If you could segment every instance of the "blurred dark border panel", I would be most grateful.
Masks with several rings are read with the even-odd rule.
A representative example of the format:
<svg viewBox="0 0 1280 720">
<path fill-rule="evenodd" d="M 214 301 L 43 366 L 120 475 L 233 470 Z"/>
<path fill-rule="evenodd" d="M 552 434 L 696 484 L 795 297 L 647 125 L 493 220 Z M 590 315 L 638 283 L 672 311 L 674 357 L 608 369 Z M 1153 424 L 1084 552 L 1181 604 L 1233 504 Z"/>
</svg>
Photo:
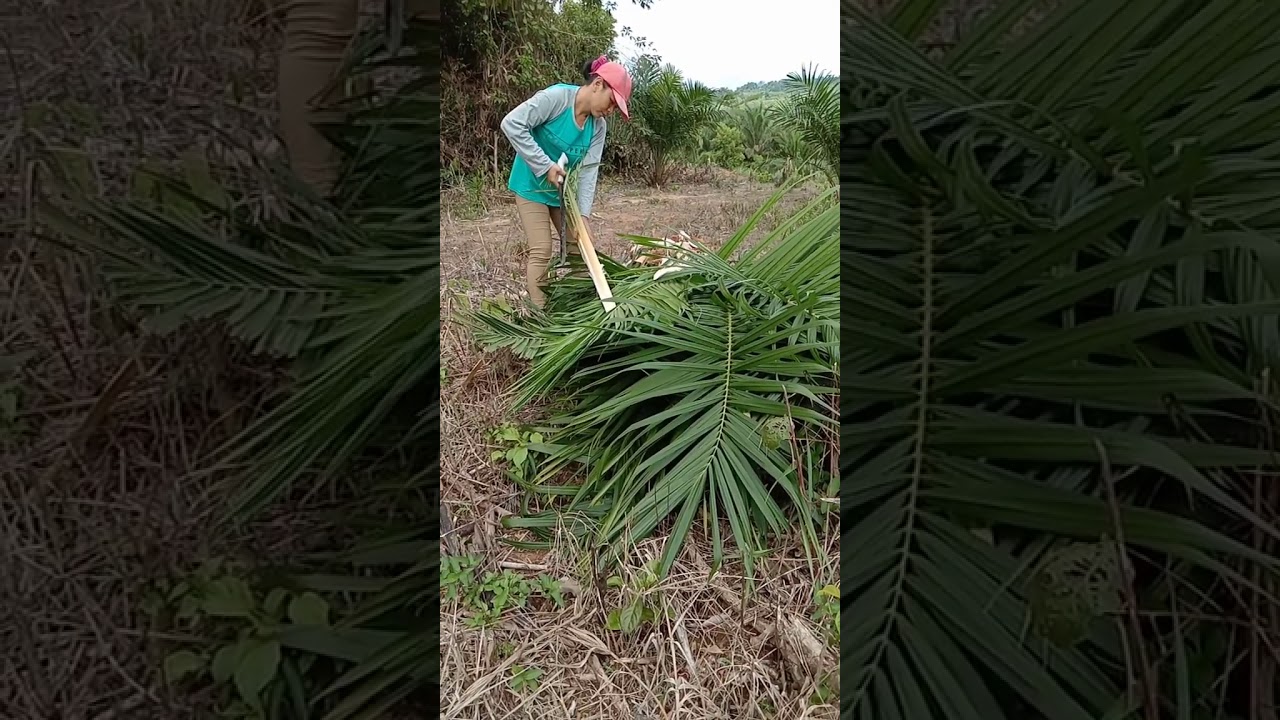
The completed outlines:
<svg viewBox="0 0 1280 720">
<path fill-rule="evenodd" d="M 0 624 L 0 717 L 183 718 L 257 709 L 267 718 L 435 718 L 439 707 L 439 396 L 440 4 L 413 0 L 208 3 L 147 0 L 92 8 L 24 0 L 3 18 L 17 27 L 0 49 L 17 78 L 0 93 L 22 109 L 16 123 L 0 132 L 0 180 L 24 191 L 21 217 L 0 205 L 0 230 L 20 229 L 21 243 L 0 243 L 6 289 L 0 303 Z M 26 274 L 26 293 L 11 292 L 10 279 Z"/>
<path fill-rule="evenodd" d="M 842 393 L 841 717 L 850 720 L 1127 720 L 1276 718 L 1280 700 L 1280 536 L 1275 427 L 1280 420 L 1280 277 L 1275 260 L 1280 220 L 1280 4 L 1253 0 L 853 0 L 842 3 L 841 295 Z"/>
<path fill-rule="evenodd" d="M 369 280 L 392 273 L 400 281 L 372 300 L 369 315 L 351 327 L 363 348 L 377 347 L 371 365 L 357 360 L 365 372 L 352 382 L 375 380 L 383 383 L 367 417 L 351 417 L 361 430 L 369 417 L 381 412 L 379 450 L 397 458 L 396 473 L 370 489 L 388 494 L 388 516 L 365 521 L 373 528 L 347 557 L 354 565 L 382 579 L 347 623 L 353 644 L 368 643 L 369 651 L 333 684 L 327 699 L 334 720 L 354 718 L 436 717 L 439 711 L 439 556 L 444 533 L 451 526 L 442 513 L 439 478 L 439 343 L 440 45 L 443 17 L 440 0 L 386 0 L 385 28 L 372 39 L 365 56 L 358 51 L 350 76 L 356 87 L 367 89 L 334 135 L 348 159 L 337 194 L 343 213 L 357 218 L 379 242 L 370 252 Z"/>
<path fill-rule="evenodd" d="M 439 1 L 386 0 L 382 24 L 358 38 L 343 76 L 348 94 L 323 130 L 343 154 L 342 172 L 329 198 L 339 223 L 350 229 L 350 244 L 325 263 L 347 282 L 363 287 L 346 314 L 328 328 L 332 350 L 303 369 L 304 389 L 288 399 L 285 415 L 326 417 L 308 437 L 298 437 L 298 450 L 320 440 L 330 470 L 341 462 L 364 474 L 348 520 L 348 549 L 338 555 L 343 571 L 303 577 L 301 581 L 355 600 L 351 611 L 337 626 L 320 631 L 302 630 L 288 639 L 295 647 L 348 661 L 311 704 L 328 720 L 436 716 L 439 708 L 439 563 L 442 526 L 439 475 L 439 336 L 440 46 L 442 15 Z"/>
</svg>

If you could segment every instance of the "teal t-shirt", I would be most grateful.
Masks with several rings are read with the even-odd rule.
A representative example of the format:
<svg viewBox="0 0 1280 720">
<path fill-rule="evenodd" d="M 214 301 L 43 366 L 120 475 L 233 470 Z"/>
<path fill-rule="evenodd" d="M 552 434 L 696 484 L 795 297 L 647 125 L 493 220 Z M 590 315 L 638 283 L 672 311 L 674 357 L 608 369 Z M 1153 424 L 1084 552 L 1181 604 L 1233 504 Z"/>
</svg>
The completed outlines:
<svg viewBox="0 0 1280 720">
<path fill-rule="evenodd" d="M 571 103 L 569 107 L 542 124 L 530 128 L 529 132 L 537 144 L 554 163 L 563 152 L 568 157 L 568 169 L 579 165 L 590 149 L 595 133 L 595 117 L 588 116 L 583 126 L 579 129 L 574 118 L 574 110 Z M 546 175 L 537 178 L 528 164 L 518 153 L 513 162 L 508 184 L 509 189 L 525 199 L 555 207 L 560 205 L 557 189 L 546 179 Z M 566 88 L 576 92 L 578 86 L 568 85 L 558 85 L 548 89 Z"/>
</svg>

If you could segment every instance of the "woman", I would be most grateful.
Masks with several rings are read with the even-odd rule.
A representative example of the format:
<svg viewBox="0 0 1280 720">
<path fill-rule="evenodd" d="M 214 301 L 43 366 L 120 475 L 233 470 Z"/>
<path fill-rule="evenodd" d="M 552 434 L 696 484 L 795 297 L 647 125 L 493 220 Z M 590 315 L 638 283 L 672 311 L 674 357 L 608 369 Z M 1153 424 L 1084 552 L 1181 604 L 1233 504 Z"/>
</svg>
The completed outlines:
<svg viewBox="0 0 1280 720">
<path fill-rule="evenodd" d="M 559 227 L 561 212 L 557 189 L 564 180 L 567 169 L 582 166 L 578 189 L 578 208 L 584 219 L 590 216 L 606 134 L 606 118 L 616 107 L 629 120 L 627 104 L 632 88 L 632 80 L 625 67 L 602 56 L 583 65 L 584 85 L 557 84 L 540 91 L 510 112 L 500 126 L 517 152 L 509 177 L 508 187 L 516 195 L 516 205 L 529 249 L 526 283 L 531 303 L 540 308 L 545 304 L 544 288 L 553 249 L 552 228 Z M 562 153 L 569 159 L 565 170 L 555 164 Z"/>
</svg>

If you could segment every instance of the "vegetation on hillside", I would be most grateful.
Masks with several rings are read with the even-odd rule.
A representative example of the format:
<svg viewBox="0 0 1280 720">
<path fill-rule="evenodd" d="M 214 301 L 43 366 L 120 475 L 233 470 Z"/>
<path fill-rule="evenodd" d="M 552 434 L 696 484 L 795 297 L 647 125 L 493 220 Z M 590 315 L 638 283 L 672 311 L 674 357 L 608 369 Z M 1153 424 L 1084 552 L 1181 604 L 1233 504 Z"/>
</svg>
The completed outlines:
<svg viewBox="0 0 1280 720">
<path fill-rule="evenodd" d="M 789 90 L 788 81 L 784 79 L 777 80 L 748 82 L 733 89 L 733 92 L 738 95 L 743 96 L 755 94 L 760 95 L 776 93 L 784 93 Z"/>
<path fill-rule="evenodd" d="M 614 57 L 615 22 L 609 10 L 613 3 L 590 0 L 545 1 L 512 3 L 493 0 L 464 0 L 454 3 L 442 33 L 441 163 L 447 179 L 456 182 L 482 174 L 504 178 L 514 154 L 499 128 L 504 115 L 539 89 L 556 83 L 581 81 L 581 63 L 602 53 Z"/>
<path fill-rule="evenodd" d="M 643 53 L 633 58 L 620 58 L 616 52 L 613 3 L 576 0 L 511 4 L 492 0 L 466 0 L 443 34 L 443 51 L 441 148 L 446 182 L 500 184 L 515 155 L 498 127 L 504 114 L 537 91 L 558 82 L 579 83 L 581 62 L 603 53 L 628 65 L 635 81 L 631 122 L 612 121 L 604 161 L 611 173 L 638 177 L 655 186 L 668 182 L 674 164 L 713 165 L 745 172 L 763 181 L 781 184 L 796 176 L 825 173 L 835 181 L 830 139 L 837 120 L 838 77 L 804 68 L 781 80 L 724 93 L 683 75 L 649 50 L 643 38 L 631 38 Z M 816 135 L 816 121 L 828 128 L 826 136 Z"/>
<path fill-rule="evenodd" d="M 666 182 L 673 163 L 730 169 L 776 185 L 816 173 L 834 184 L 838 175 L 840 78 L 807 66 L 777 82 L 778 91 L 765 94 L 716 91 L 683 76 L 678 69 L 652 55 L 643 55 L 630 64 L 636 83 L 632 123 L 624 123 L 611 130 L 611 142 L 623 146 L 628 161 L 621 169 L 642 169 L 647 183 L 657 186 Z"/>
<path fill-rule="evenodd" d="M 1280 316 L 1276 251 L 1280 102 L 1280 5 L 1253 1 L 1082 0 L 1041 16 L 1035 0 L 1004 2 L 946 48 L 923 51 L 918 42 L 944 2 L 904 0 L 881 22 L 845 2 L 842 71 L 855 84 L 845 89 L 842 160 L 842 419 L 842 671 L 846 677 L 841 714 L 844 718 L 1254 720 L 1276 716 L 1280 488 L 1275 475 L 1276 369 Z"/>
<path fill-rule="evenodd" d="M 838 176 L 839 78 L 811 67 L 806 67 L 771 85 L 780 89 L 766 94 L 730 92 L 716 92 L 712 112 L 693 116 L 682 124 L 696 129 L 693 135 L 684 137 L 664 155 L 664 159 L 673 156 L 692 165 L 712 165 L 745 173 L 761 181 L 781 185 L 796 177 L 818 173 L 833 184 Z M 668 104 L 674 111 L 679 104 Z"/>
</svg>

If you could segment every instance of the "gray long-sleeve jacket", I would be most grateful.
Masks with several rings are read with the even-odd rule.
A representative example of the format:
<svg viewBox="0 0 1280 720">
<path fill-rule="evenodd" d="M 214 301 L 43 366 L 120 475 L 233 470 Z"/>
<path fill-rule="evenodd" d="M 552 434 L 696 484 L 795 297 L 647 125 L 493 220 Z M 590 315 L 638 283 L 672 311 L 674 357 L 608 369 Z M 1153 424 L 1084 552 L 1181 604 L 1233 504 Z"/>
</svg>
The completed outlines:
<svg viewBox="0 0 1280 720">
<path fill-rule="evenodd" d="M 531 134 L 532 129 L 552 120 L 573 107 L 578 86 L 566 85 L 556 85 L 540 91 L 508 113 L 501 123 L 501 128 L 521 159 L 529 166 L 536 178 L 544 176 L 554 162 L 542 149 Z M 590 216 L 595 196 L 599 168 L 605 143 L 606 123 L 604 118 L 593 118 L 594 130 L 590 146 L 582 161 L 578 187 L 578 207 L 582 216 Z"/>
</svg>

